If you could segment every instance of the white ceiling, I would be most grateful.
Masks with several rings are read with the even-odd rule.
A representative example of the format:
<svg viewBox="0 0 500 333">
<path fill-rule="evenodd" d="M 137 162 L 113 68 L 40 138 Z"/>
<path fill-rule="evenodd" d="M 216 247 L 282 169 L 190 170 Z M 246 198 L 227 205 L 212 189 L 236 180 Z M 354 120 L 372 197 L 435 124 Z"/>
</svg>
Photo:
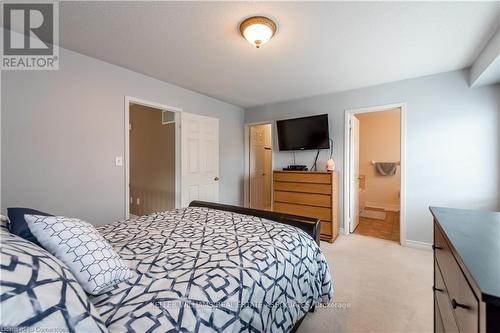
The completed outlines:
<svg viewBox="0 0 500 333">
<path fill-rule="evenodd" d="M 490 2 L 269 2 L 60 2 L 60 39 L 63 47 L 244 107 L 357 88 L 414 77 L 459 69 L 470 66 L 500 22 L 500 2 Z M 256 14 L 268 16 L 278 23 L 278 32 L 272 40 L 260 49 L 256 49 L 239 35 L 238 25 L 244 18 Z"/>
</svg>

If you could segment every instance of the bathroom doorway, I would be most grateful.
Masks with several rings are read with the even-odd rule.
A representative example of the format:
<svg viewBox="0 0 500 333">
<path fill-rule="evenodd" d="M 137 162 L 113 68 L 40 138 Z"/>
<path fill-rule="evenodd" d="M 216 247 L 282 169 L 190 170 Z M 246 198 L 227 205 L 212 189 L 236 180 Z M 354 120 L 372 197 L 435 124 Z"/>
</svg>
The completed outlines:
<svg viewBox="0 0 500 333">
<path fill-rule="evenodd" d="M 345 234 L 353 233 L 398 242 L 404 245 L 404 195 L 403 190 L 404 178 L 404 105 L 393 105 L 380 107 L 346 111 L 346 121 L 348 125 L 346 129 L 346 163 L 345 206 L 344 213 L 346 217 Z"/>
<path fill-rule="evenodd" d="M 248 207 L 257 209 L 270 210 L 272 209 L 272 124 L 254 124 L 248 126 Z"/>
</svg>

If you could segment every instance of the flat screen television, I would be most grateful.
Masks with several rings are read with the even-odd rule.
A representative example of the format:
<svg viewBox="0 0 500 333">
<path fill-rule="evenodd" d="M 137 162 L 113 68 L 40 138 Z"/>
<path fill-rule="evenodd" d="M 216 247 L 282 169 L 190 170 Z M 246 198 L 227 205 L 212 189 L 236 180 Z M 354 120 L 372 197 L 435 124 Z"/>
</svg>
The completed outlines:
<svg viewBox="0 0 500 333">
<path fill-rule="evenodd" d="M 330 148 L 329 136 L 328 115 L 324 113 L 324 115 L 313 116 L 291 119 L 277 121 L 277 128 L 279 148 L 280 151 L 295 150 L 305 150 L 326 149 Z"/>
</svg>

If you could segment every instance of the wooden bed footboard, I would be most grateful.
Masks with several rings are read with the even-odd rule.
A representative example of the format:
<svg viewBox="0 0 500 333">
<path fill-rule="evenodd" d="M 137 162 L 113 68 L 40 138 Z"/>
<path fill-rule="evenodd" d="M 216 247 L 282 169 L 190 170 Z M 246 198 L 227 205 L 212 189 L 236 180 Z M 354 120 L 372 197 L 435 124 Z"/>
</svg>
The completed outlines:
<svg viewBox="0 0 500 333">
<path fill-rule="evenodd" d="M 203 207 L 225 211 L 264 218 L 273 221 L 290 225 L 298 228 L 304 231 L 314 239 L 318 246 L 320 246 L 320 219 L 311 218 L 268 211 L 223 204 L 200 201 L 192 201 L 189 205 L 189 207 Z M 296 333 L 306 315 L 299 319 L 290 332 L 291 333 Z M 313 312 L 316 310 L 314 304 L 308 312 Z"/>
<path fill-rule="evenodd" d="M 318 219 L 280 213 L 269 211 L 248 208 L 230 205 L 200 201 L 192 201 L 189 205 L 189 207 L 204 207 L 214 209 L 259 217 L 296 227 L 302 230 L 311 236 L 319 246 L 320 244 L 320 220 Z"/>
</svg>

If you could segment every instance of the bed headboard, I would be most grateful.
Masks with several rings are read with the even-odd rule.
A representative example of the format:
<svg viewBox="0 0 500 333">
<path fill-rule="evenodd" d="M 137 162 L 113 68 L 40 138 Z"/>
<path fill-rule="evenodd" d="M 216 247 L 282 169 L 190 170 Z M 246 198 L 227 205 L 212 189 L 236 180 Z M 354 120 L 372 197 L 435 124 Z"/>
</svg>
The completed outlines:
<svg viewBox="0 0 500 333">
<path fill-rule="evenodd" d="M 189 205 L 189 207 L 203 207 L 232 212 L 241 214 L 254 216 L 263 218 L 277 222 L 287 224 L 298 228 L 304 231 L 314 239 L 319 247 L 320 243 L 320 221 L 319 219 L 300 216 L 280 213 L 269 211 L 255 209 L 209 202 L 201 201 L 192 201 Z"/>
</svg>

